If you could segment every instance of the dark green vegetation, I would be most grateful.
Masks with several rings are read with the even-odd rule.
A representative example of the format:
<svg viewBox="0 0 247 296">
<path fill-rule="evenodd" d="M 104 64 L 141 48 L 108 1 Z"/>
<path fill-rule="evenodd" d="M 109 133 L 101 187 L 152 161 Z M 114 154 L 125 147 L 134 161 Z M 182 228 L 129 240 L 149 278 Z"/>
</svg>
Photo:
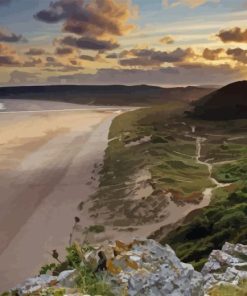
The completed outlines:
<svg viewBox="0 0 247 296">
<path fill-rule="evenodd" d="M 213 170 L 212 175 L 219 182 L 232 185 L 223 188 L 217 189 L 214 193 L 213 199 L 208 207 L 203 209 L 191 218 L 183 225 L 171 233 L 165 238 L 160 241 L 164 244 L 168 242 L 174 249 L 181 260 L 192 263 L 198 270 L 202 267 L 208 256 L 213 249 L 220 249 L 226 241 L 234 243 L 240 243 L 247 244 L 247 120 L 235 120 L 235 121 L 207 123 L 207 131 L 201 127 L 200 132 L 203 136 L 207 137 L 207 141 L 204 143 L 202 151 L 202 159 L 207 160 L 213 164 Z M 214 131 L 210 129 L 210 125 L 215 126 Z M 198 125 L 202 123 L 198 120 Z"/>
<path fill-rule="evenodd" d="M 215 166 L 213 173 L 214 176 L 217 177 L 217 180 L 224 183 L 229 183 L 235 182 L 241 180 L 247 180 L 247 159 L 243 158 L 238 161 L 217 166 Z M 243 148 L 245 148 L 245 150 L 247 150 L 247 146 Z"/>
<path fill-rule="evenodd" d="M 100 233 L 105 231 L 105 229 L 104 225 L 93 225 L 89 226 L 88 230 L 89 232 Z"/>
<path fill-rule="evenodd" d="M 4 87 L 0 88 L 0 99 L 20 99 L 43 100 L 60 101 L 82 104 L 107 105 L 142 105 L 158 104 L 173 100 L 179 100 L 181 99 L 189 101 L 194 100 L 211 92 L 213 89 L 200 87 L 190 87 L 164 88 L 145 85 L 130 86 L 118 85 L 108 85 L 102 86 L 98 85 L 54 85 L 46 86 L 34 86 L 12 87 Z"/>
<path fill-rule="evenodd" d="M 206 96 L 199 100 L 195 104 L 195 108 L 193 114 L 193 116 L 204 119 L 215 120 L 225 120 L 234 119 L 247 118 L 247 99 L 246 95 L 247 91 L 247 81 L 240 81 L 228 85 Z"/>
<path fill-rule="evenodd" d="M 97 263 L 95 266 L 91 263 L 90 265 L 85 259 L 85 255 L 88 251 L 92 251 L 93 249 L 90 245 L 86 244 L 80 245 L 76 243 L 66 249 L 67 250 L 66 261 L 60 262 L 58 254 L 52 257 L 57 261 L 56 265 L 55 263 L 43 266 L 40 271 L 40 274 L 45 274 L 49 273 L 54 275 L 58 275 L 61 272 L 65 270 L 76 270 L 75 275 L 75 280 L 76 286 L 74 287 L 78 293 L 93 295 L 112 296 L 116 295 L 112 292 L 112 288 L 106 280 L 107 274 L 103 272 L 97 271 L 96 273 Z M 51 291 L 51 295 L 57 295 L 58 291 Z M 59 291 L 61 295 L 65 295 L 64 291 Z"/>
<path fill-rule="evenodd" d="M 216 193 L 215 198 L 207 208 L 201 210 L 200 214 L 187 224 L 177 229 L 160 242 L 164 244 L 166 243 L 170 244 L 180 259 L 185 262 L 189 262 L 193 264 L 195 268 L 200 269 L 207 260 L 209 253 L 214 249 L 221 249 L 225 242 L 240 243 L 247 244 L 247 187 L 240 183 L 238 186 L 243 186 L 242 188 L 234 192 L 230 193 L 225 190 L 224 194 Z M 231 187 L 229 191 L 234 190 Z"/>
</svg>

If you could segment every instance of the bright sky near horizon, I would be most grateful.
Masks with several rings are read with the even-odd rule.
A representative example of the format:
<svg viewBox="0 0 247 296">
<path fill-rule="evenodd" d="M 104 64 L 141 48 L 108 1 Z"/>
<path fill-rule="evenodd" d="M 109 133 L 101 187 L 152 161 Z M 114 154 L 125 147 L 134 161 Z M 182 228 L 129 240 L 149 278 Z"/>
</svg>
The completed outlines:
<svg viewBox="0 0 247 296">
<path fill-rule="evenodd" d="M 181 85 L 224 84 L 247 77 L 246 65 L 247 61 L 247 0 L 110 0 L 0 0 L 0 85 L 58 84 L 128 84 Z"/>
</svg>

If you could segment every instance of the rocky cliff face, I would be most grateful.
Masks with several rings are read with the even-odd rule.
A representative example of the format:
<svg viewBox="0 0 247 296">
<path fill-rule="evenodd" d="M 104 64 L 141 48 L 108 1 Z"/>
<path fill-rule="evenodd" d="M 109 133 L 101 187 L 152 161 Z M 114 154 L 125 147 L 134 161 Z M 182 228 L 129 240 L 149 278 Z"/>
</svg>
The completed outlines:
<svg viewBox="0 0 247 296">
<path fill-rule="evenodd" d="M 127 245 L 118 241 L 114 244 L 106 243 L 100 246 L 96 246 L 85 254 L 81 264 L 85 264 L 90 268 L 95 269 L 97 273 L 104 273 L 106 281 L 109 283 L 113 290 L 113 295 L 125 295 L 136 296 L 140 295 L 149 296 L 191 296 L 210 295 L 210 289 L 216 285 L 224 284 L 237 285 L 242 280 L 247 278 L 247 246 L 238 244 L 234 245 L 226 243 L 222 250 L 213 251 L 210 256 L 201 273 L 195 271 L 193 267 L 189 264 L 182 263 L 177 257 L 173 250 L 168 246 L 162 246 L 152 240 L 139 240 Z M 72 294 L 78 295 L 76 288 L 76 282 L 77 270 L 68 270 L 61 273 L 57 276 L 43 275 L 29 279 L 26 282 L 12 290 L 19 295 L 53 295 L 52 290 L 61 289 L 65 295 Z"/>
</svg>

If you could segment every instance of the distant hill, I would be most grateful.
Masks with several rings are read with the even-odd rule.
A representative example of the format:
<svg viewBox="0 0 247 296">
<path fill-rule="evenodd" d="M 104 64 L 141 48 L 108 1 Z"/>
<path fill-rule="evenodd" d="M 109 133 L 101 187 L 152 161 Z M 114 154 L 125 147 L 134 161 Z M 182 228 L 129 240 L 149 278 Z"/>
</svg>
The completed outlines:
<svg viewBox="0 0 247 296">
<path fill-rule="evenodd" d="M 142 85 L 133 86 L 115 85 L 108 85 L 104 86 L 98 85 L 93 86 L 79 85 L 55 85 L 51 86 L 32 86 L 10 87 L 0 87 L 0 99 L 21 99 L 44 100 L 59 101 L 83 104 L 108 105 L 147 105 L 164 103 L 171 100 L 176 100 L 193 101 L 211 92 L 212 88 L 194 87 L 193 86 L 187 87 L 163 88 L 154 86 Z"/>
<path fill-rule="evenodd" d="M 228 85 L 207 95 L 203 97 L 199 100 L 194 103 L 194 110 L 191 114 L 196 117 L 204 119 L 215 120 L 221 120 L 234 119 L 247 118 L 247 81 L 240 81 Z"/>
</svg>

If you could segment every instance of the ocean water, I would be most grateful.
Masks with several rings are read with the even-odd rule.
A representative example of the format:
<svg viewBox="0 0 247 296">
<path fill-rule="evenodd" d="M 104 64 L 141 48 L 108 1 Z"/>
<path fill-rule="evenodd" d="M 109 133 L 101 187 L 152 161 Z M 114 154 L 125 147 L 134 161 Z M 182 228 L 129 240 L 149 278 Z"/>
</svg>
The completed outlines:
<svg viewBox="0 0 247 296">
<path fill-rule="evenodd" d="M 2 103 L 0 103 L 0 111 L 5 110 L 6 109 L 4 104 Z"/>
</svg>

